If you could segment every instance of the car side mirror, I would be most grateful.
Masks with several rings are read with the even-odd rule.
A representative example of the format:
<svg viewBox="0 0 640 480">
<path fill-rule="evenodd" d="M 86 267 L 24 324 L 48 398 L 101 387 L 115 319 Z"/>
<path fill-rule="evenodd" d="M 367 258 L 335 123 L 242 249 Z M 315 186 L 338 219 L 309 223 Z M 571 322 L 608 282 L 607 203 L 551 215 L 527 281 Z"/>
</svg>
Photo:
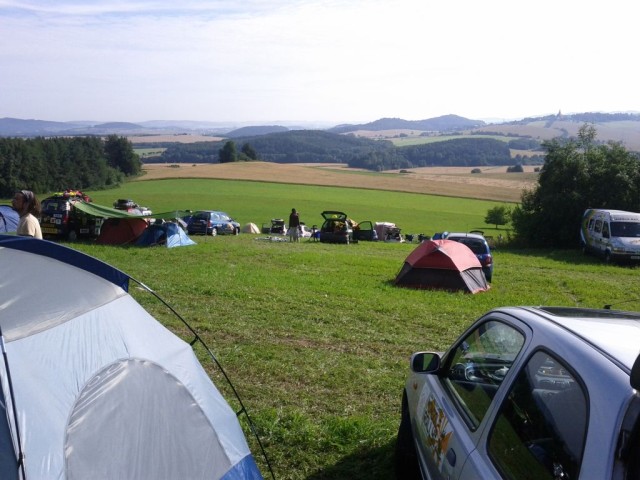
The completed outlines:
<svg viewBox="0 0 640 480">
<path fill-rule="evenodd" d="M 440 368 L 441 358 L 437 353 L 427 352 L 417 352 L 412 355 L 410 362 L 410 366 L 412 371 L 416 373 L 432 373 L 437 372 Z"/>
</svg>

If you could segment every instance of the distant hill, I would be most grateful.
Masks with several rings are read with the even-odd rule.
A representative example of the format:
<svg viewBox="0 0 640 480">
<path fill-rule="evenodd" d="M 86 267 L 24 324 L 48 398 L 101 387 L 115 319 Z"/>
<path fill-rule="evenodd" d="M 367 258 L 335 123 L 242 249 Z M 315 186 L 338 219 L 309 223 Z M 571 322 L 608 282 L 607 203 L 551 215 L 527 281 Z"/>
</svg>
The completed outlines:
<svg viewBox="0 0 640 480">
<path fill-rule="evenodd" d="M 456 131 L 474 128 L 484 126 L 485 122 L 478 120 L 471 120 L 455 115 L 446 115 L 429 119 L 412 121 L 398 118 L 383 118 L 370 123 L 355 125 L 340 125 L 328 130 L 334 133 L 348 133 L 362 130 L 373 131 L 396 130 L 415 130 L 429 132 L 443 132 Z"/>
<path fill-rule="evenodd" d="M 47 121 L 30 119 L 25 120 L 13 118 L 0 118 L 0 136 L 38 136 L 53 135 L 66 130 L 84 127 L 80 124 L 64 122 Z"/>
<path fill-rule="evenodd" d="M 576 137 L 580 128 L 586 123 L 593 125 L 597 133 L 596 141 L 605 142 L 611 141 L 620 142 L 629 150 L 640 152 L 640 114 L 634 113 L 580 113 L 568 115 L 556 115 L 526 118 L 522 120 L 488 125 L 472 129 L 469 133 L 484 134 L 493 134 L 514 137 L 530 138 L 538 140 L 548 140 L 559 137 L 561 138 Z"/>
<path fill-rule="evenodd" d="M 233 139 L 241 137 L 247 137 L 265 135 L 269 134 L 289 131 L 289 128 L 283 126 L 271 125 L 269 126 L 249 126 L 243 127 L 227 132 L 225 136 Z"/>
</svg>

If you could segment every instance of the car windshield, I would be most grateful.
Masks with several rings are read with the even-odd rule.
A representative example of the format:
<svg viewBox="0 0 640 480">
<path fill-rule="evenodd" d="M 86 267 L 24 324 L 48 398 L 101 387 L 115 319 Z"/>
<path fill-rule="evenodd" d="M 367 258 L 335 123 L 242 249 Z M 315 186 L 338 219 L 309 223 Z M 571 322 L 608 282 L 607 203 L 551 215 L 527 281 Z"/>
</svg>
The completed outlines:
<svg viewBox="0 0 640 480">
<path fill-rule="evenodd" d="M 611 236 L 616 237 L 640 237 L 640 223 L 634 222 L 611 222 L 610 226 L 611 228 Z"/>
<path fill-rule="evenodd" d="M 457 241 L 465 245 L 476 255 L 480 254 L 484 254 L 488 253 L 487 248 L 484 242 L 480 239 L 461 237 L 449 238 L 449 239 Z"/>
</svg>

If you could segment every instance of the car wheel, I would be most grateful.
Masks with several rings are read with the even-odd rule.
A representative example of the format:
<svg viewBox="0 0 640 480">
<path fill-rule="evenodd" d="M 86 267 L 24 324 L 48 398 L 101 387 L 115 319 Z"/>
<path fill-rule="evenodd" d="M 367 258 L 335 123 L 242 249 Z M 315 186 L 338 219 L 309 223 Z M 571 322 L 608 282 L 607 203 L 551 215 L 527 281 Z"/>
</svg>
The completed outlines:
<svg viewBox="0 0 640 480">
<path fill-rule="evenodd" d="M 234 235 L 239 235 L 240 231 L 240 228 L 236 228 L 238 227 L 234 228 Z"/>
<path fill-rule="evenodd" d="M 406 393 L 403 393 L 402 411 L 400 424 L 396 440 L 395 455 L 395 472 L 397 480 L 412 480 L 421 478 L 410 421 L 406 397 Z"/>
<path fill-rule="evenodd" d="M 611 253 L 610 251 L 606 251 L 604 255 L 604 262 L 608 264 L 611 263 Z"/>
<path fill-rule="evenodd" d="M 211 235 L 213 237 L 217 236 L 218 232 L 217 228 L 212 228 Z"/>
</svg>

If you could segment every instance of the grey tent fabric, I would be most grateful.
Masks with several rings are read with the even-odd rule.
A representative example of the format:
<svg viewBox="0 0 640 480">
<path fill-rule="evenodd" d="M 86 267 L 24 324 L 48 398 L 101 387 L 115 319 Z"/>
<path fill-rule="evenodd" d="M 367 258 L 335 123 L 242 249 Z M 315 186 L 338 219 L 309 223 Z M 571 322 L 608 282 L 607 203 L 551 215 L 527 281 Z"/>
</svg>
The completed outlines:
<svg viewBox="0 0 640 480">
<path fill-rule="evenodd" d="M 165 328 L 127 293 L 121 272 L 88 256 L 46 240 L 0 235 L 0 262 L 4 274 L 0 281 L 0 325 L 4 337 L 7 363 L 0 361 L 0 464 L 1 479 L 20 478 L 16 461 L 19 451 L 24 452 L 26 477 L 30 480 L 61 479 L 227 479 L 262 479 L 236 416 L 200 364 L 190 345 Z M 14 395 L 10 395 L 9 372 Z M 19 420 L 18 426 L 14 421 L 14 410 Z M 16 442 L 18 430 L 22 441 Z"/>
</svg>

